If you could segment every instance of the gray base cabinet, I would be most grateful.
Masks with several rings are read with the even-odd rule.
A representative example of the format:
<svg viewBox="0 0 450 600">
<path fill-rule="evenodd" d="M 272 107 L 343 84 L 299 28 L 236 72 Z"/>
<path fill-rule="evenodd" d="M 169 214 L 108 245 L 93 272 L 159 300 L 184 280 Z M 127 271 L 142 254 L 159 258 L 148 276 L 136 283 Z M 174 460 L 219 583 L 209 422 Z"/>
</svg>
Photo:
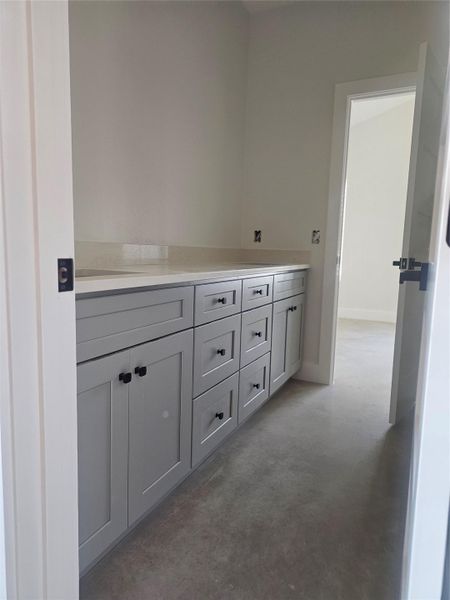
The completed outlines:
<svg viewBox="0 0 450 600">
<path fill-rule="evenodd" d="M 205 284 L 84 296 L 77 298 L 78 412 L 79 540 L 80 572 L 85 571 L 186 476 L 192 468 L 197 466 L 241 423 L 253 413 L 300 368 L 304 314 L 305 270 Z"/>
<path fill-rule="evenodd" d="M 302 335 L 303 329 L 304 293 L 273 303 L 273 319 L 271 365 L 271 376 L 270 393 L 271 395 L 285 383 L 301 367 Z"/>
<path fill-rule="evenodd" d="M 131 363 L 138 372 L 129 388 L 129 500 L 128 507 L 129 525 L 136 521 L 178 483 L 189 472 L 191 459 L 192 383 L 192 329 L 172 336 L 131 349 Z"/>
</svg>

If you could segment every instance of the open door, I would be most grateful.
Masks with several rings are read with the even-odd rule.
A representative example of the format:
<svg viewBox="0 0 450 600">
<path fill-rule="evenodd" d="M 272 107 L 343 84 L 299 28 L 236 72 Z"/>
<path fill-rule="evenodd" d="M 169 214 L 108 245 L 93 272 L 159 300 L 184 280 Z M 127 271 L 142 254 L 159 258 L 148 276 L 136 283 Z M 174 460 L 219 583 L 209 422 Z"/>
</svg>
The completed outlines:
<svg viewBox="0 0 450 600">
<path fill-rule="evenodd" d="M 442 108 L 445 83 L 445 73 L 430 50 L 427 44 L 423 43 L 420 47 L 412 137 L 412 141 L 402 253 L 402 258 L 392 263 L 400 269 L 398 302 L 394 354 L 390 412 L 389 421 L 394 424 L 408 414 L 414 405 L 417 391 L 419 361 L 429 261 L 431 231 L 442 117 Z"/>
</svg>

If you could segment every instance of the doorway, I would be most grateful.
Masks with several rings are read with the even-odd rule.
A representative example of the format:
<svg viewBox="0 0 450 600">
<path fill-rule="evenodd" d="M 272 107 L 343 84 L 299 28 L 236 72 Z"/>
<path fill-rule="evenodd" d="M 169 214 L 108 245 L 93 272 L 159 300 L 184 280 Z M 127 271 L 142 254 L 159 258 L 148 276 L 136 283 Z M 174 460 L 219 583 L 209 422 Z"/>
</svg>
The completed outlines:
<svg viewBox="0 0 450 600">
<path fill-rule="evenodd" d="M 388 401 L 391 384 L 395 328 L 398 294 L 398 271 L 393 268 L 392 260 L 401 255 L 407 193 L 415 97 L 414 90 L 354 99 L 350 100 L 348 135 L 343 205 L 343 219 L 339 272 L 339 280 L 336 377 L 353 368 L 358 356 L 372 365 L 374 377 L 386 392 L 381 395 Z"/>
</svg>

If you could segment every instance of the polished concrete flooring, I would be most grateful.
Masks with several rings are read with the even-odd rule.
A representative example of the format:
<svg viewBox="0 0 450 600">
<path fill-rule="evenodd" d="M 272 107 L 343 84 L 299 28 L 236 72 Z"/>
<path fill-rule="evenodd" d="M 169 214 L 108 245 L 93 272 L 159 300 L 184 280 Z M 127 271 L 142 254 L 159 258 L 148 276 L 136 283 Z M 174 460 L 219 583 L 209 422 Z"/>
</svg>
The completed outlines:
<svg viewBox="0 0 450 600">
<path fill-rule="evenodd" d="M 277 394 L 166 500 L 160 507 L 88 574 L 81 580 L 81 598 L 133 600 L 394 600 L 398 599 L 403 527 L 407 495 L 410 423 L 390 428 L 388 423 L 389 391 L 392 359 L 393 325 L 342 320 L 339 329 L 335 385 L 327 387 L 291 381 Z"/>
</svg>

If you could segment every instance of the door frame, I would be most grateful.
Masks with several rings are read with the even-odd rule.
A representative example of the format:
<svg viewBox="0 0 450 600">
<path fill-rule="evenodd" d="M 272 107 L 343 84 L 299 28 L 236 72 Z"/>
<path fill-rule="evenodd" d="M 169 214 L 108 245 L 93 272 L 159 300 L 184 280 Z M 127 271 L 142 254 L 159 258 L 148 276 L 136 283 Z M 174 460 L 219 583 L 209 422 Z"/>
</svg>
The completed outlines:
<svg viewBox="0 0 450 600">
<path fill-rule="evenodd" d="M 406 73 L 336 84 L 335 92 L 332 139 L 329 184 L 329 188 L 322 288 L 321 322 L 319 344 L 319 365 L 317 381 L 324 384 L 332 384 L 334 379 L 335 353 L 339 286 L 339 272 L 341 255 L 347 162 L 351 101 L 355 99 L 378 97 L 415 91 L 417 75 L 415 72 Z"/>
<path fill-rule="evenodd" d="M 0 2 L 0 322 L 1 328 L 0 363 L 1 372 L 0 421 L 2 476 L 0 487 L 3 503 L 4 532 L 0 526 L 0 558 L 4 552 L 5 559 L 0 568 L 5 573 L 7 598 L 50 598 L 73 599 L 78 597 L 78 533 L 77 432 L 75 332 L 75 292 L 58 293 L 57 257 L 74 258 L 68 12 L 67 0 L 56 2 Z"/>
</svg>

